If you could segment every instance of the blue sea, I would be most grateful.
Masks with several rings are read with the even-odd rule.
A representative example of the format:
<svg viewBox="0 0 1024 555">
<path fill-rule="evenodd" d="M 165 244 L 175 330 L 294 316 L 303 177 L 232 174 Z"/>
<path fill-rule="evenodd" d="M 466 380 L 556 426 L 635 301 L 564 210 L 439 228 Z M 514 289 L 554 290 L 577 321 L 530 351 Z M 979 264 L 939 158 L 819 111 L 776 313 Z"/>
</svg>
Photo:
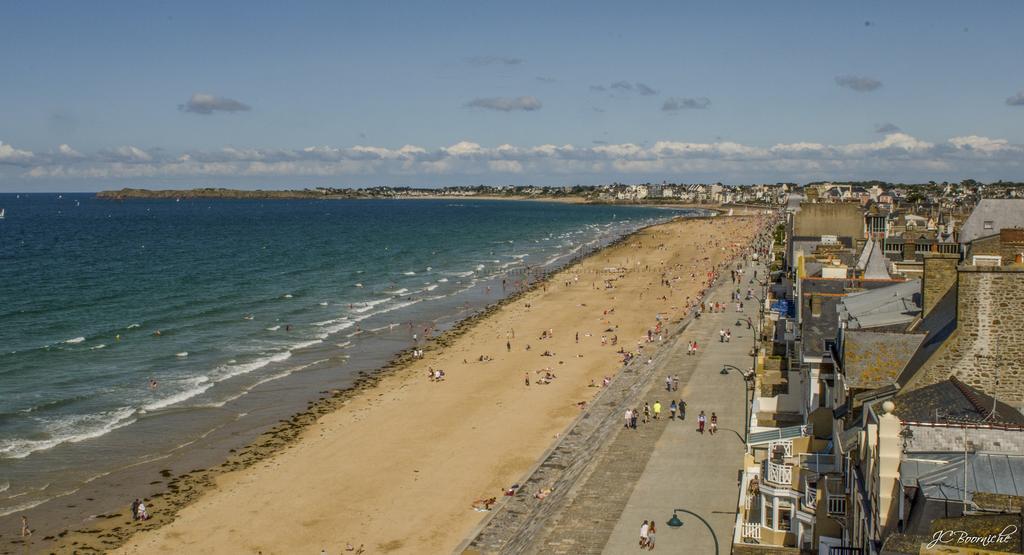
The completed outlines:
<svg viewBox="0 0 1024 555">
<path fill-rule="evenodd" d="M 7 217 L 0 221 L 0 517 L 73 492 L 100 476 L 177 452 L 215 430 L 246 429 L 253 433 L 291 412 L 325 388 L 350 385 L 358 370 L 372 370 L 399 350 L 410 347 L 426 326 L 442 329 L 512 292 L 533 272 L 553 269 L 640 227 L 687 212 L 654 208 L 472 200 L 292 201 L 212 200 L 109 201 L 82 194 L 3 194 L 0 203 Z"/>
</svg>

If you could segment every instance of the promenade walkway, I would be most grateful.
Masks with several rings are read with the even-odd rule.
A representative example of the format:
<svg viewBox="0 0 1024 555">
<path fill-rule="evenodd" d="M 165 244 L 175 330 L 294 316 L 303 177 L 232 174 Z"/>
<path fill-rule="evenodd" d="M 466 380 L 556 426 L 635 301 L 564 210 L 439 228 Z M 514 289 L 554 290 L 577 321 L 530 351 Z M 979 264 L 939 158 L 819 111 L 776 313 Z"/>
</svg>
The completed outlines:
<svg viewBox="0 0 1024 555">
<path fill-rule="evenodd" d="M 535 472 L 528 483 L 545 474 L 550 485 L 558 474 L 554 495 L 539 506 L 528 507 L 526 500 L 504 506 L 460 552 L 473 553 L 616 554 L 640 552 L 637 542 L 642 520 L 657 521 L 657 551 L 672 553 L 715 554 L 713 535 L 701 521 L 685 513 L 678 514 L 686 525 L 674 530 L 665 524 L 676 508 L 694 512 L 708 522 L 720 544 L 719 553 L 727 553 L 731 542 L 737 492 L 737 476 L 742 464 L 745 388 L 742 376 L 733 369 L 724 375 L 719 372 L 725 363 L 748 370 L 753 331 L 744 324 L 748 316 L 756 320 L 756 301 L 747 301 L 742 315 L 731 308 L 719 314 L 707 313 L 695 320 L 657 354 L 654 365 L 629 370 L 629 386 L 604 399 L 601 423 L 581 421 L 563 444 Z M 627 407 L 642 407 L 644 402 L 663 404 L 662 418 L 633 430 L 623 429 L 622 414 Z M 697 416 L 703 409 L 708 417 L 715 411 L 720 422 L 718 435 L 696 433 Z M 668 405 L 672 399 L 684 399 L 688 404 L 686 421 L 668 419 Z M 728 301 L 733 286 L 726 276 L 708 300 Z M 665 391 L 665 375 L 679 375 L 679 391 Z M 700 346 L 697 356 L 687 355 L 687 342 L 697 340 Z M 720 329 L 731 330 L 731 343 L 719 343 Z M 556 456 L 559 449 L 566 450 L 565 456 Z"/>
</svg>

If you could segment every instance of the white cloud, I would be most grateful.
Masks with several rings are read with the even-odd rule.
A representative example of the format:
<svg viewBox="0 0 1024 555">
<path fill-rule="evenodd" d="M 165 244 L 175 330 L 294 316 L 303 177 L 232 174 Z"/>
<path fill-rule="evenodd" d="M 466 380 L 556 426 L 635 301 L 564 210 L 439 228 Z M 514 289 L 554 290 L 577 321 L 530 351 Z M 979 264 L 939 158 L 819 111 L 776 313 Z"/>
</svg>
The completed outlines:
<svg viewBox="0 0 1024 555">
<path fill-rule="evenodd" d="M 170 153 L 128 145 L 84 154 L 64 144 L 49 152 L 35 153 L 0 141 L 0 178 L 123 180 L 168 179 L 202 179 L 324 177 L 362 176 L 367 183 L 413 181 L 418 176 L 438 176 L 439 182 L 454 182 L 458 176 L 473 176 L 474 182 L 483 182 L 489 174 L 513 174 L 549 179 L 558 176 L 571 180 L 578 176 L 596 176 L 594 180 L 643 179 L 656 175 L 684 179 L 695 174 L 723 180 L 748 175 L 750 180 L 876 177 L 890 175 L 911 176 L 953 172 L 959 176 L 1018 175 L 1024 166 L 1024 148 L 1006 140 L 975 135 L 955 137 L 935 144 L 904 133 L 891 133 L 874 142 L 839 144 L 800 141 L 764 147 L 729 141 L 705 142 L 658 141 L 650 145 L 623 143 L 577 145 L 567 144 L 516 145 L 507 143 L 491 147 L 465 140 L 437 149 L 408 144 L 398 148 L 368 145 L 345 147 L 323 145 L 294 149 L 263 149 L 228 146 L 218 149 Z"/>
<path fill-rule="evenodd" d="M 34 156 L 33 152 L 17 149 L 10 145 L 0 141 L 0 164 L 12 164 L 17 165 L 26 164 L 31 161 Z"/>
</svg>

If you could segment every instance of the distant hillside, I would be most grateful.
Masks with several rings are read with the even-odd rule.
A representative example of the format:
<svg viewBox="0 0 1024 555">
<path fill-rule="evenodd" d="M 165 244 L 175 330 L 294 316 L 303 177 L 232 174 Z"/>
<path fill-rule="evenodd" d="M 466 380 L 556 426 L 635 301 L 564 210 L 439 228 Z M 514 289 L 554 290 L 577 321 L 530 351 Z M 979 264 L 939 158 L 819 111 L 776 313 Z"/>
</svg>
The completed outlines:
<svg viewBox="0 0 1024 555">
<path fill-rule="evenodd" d="M 363 196 L 355 193 L 348 195 L 334 193 L 330 194 L 316 190 L 243 190 L 220 188 L 204 188 L 184 190 L 154 190 L 131 188 L 125 188 L 120 190 L 100 191 L 96 198 L 112 200 L 137 199 L 217 198 L 230 199 L 291 199 L 336 198 L 359 198 Z"/>
</svg>

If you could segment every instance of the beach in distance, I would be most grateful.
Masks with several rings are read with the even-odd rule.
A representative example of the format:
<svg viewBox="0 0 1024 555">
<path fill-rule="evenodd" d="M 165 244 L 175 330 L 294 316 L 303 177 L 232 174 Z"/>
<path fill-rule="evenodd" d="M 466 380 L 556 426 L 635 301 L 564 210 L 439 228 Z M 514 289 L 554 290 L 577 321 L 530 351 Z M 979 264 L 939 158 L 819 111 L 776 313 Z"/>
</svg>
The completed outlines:
<svg viewBox="0 0 1024 555">
<path fill-rule="evenodd" d="M 745 247 L 756 232 L 755 217 L 679 219 L 640 230 L 619 243 L 567 267 L 444 341 L 425 345 L 422 357 L 384 375 L 374 387 L 362 389 L 315 418 L 299 418 L 305 425 L 275 453 L 237 470 L 211 472 L 205 485 L 170 520 L 131 524 L 125 509 L 90 532 L 67 535 L 59 547 L 69 551 L 72 542 L 100 547 L 127 539 L 116 553 L 224 552 L 241 553 L 342 552 L 347 544 L 375 553 L 451 553 L 487 514 L 473 508 L 519 481 L 602 390 L 605 380 L 614 380 L 627 352 L 642 357 L 668 340 L 664 326 L 683 317 L 705 287 L 711 273 Z M 168 502 L 156 497 L 147 506 L 158 515 Z"/>
</svg>

